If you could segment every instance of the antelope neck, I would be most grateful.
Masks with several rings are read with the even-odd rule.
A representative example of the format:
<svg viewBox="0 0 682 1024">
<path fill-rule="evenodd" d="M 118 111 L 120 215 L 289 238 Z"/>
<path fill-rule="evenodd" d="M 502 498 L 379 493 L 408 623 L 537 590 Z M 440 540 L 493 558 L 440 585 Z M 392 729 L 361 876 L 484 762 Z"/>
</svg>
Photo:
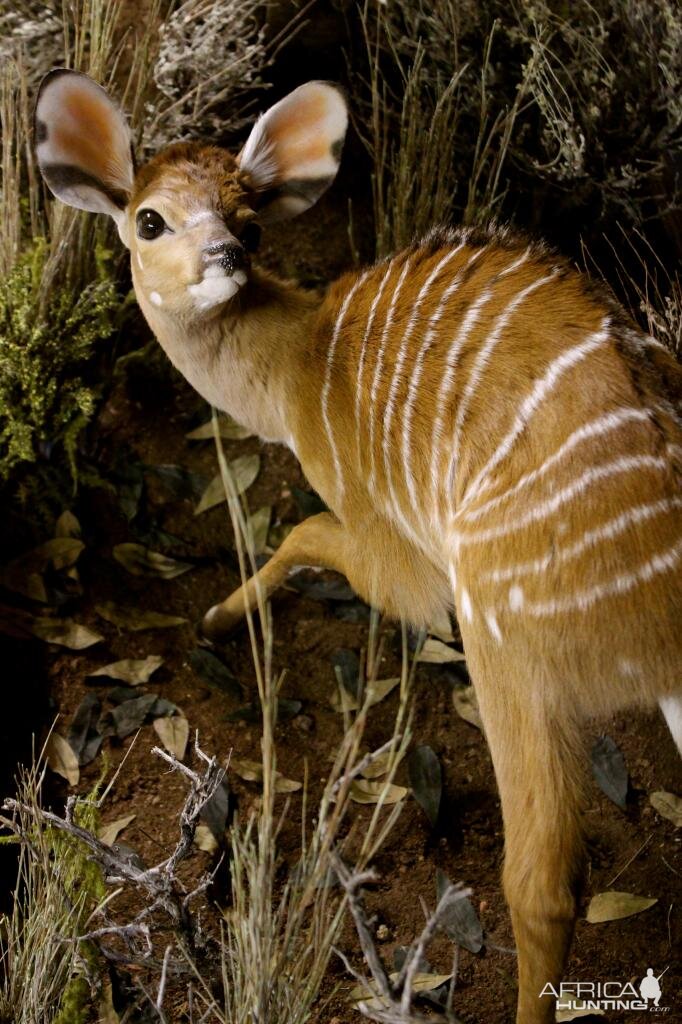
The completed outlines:
<svg viewBox="0 0 682 1024">
<path fill-rule="evenodd" d="M 287 282 L 283 282 L 262 271 L 253 270 L 249 281 L 231 303 L 215 317 L 181 324 L 162 309 L 144 304 L 143 310 L 158 340 L 177 369 L 207 401 L 253 431 L 265 440 L 293 446 L 288 405 L 296 400 L 297 385 L 308 366 L 307 353 L 313 320 L 321 301 L 318 297 Z"/>
</svg>

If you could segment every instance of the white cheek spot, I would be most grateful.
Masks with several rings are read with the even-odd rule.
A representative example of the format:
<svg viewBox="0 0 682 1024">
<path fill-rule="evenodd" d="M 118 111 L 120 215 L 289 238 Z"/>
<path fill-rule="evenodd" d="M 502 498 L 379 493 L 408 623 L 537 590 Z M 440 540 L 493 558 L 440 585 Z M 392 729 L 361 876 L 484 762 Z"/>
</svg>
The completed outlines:
<svg viewBox="0 0 682 1024">
<path fill-rule="evenodd" d="M 137 259 L 138 265 L 141 270 L 145 269 L 144 268 L 143 262 L 140 254 L 138 250 L 137 255 Z"/>
<path fill-rule="evenodd" d="M 490 632 L 497 642 L 501 644 L 503 640 L 502 634 L 494 612 L 491 610 L 486 613 L 486 621 Z"/>
<path fill-rule="evenodd" d="M 471 599 L 467 590 L 463 587 L 461 595 L 461 602 L 463 617 L 469 622 L 473 622 L 473 612 Z"/>
<path fill-rule="evenodd" d="M 154 305 L 158 307 L 162 306 L 163 302 L 162 298 L 158 292 L 152 291 L 150 294 L 150 300 Z"/>
<path fill-rule="evenodd" d="M 509 606 L 512 611 L 520 611 L 524 605 L 524 596 L 522 588 L 516 585 L 510 588 L 509 593 Z"/>
</svg>

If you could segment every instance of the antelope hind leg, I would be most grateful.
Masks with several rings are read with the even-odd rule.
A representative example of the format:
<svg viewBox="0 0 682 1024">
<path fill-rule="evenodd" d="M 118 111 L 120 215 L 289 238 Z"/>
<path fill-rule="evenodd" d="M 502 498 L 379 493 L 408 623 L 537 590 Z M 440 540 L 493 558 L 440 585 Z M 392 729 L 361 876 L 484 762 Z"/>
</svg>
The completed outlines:
<svg viewBox="0 0 682 1024">
<path fill-rule="evenodd" d="M 516 685 L 508 672 L 503 692 L 498 684 L 503 672 L 477 672 L 472 668 L 502 803 L 505 836 L 504 891 L 510 909 L 518 960 L 519 989 L 516 1024 L 554 1024 L 556 999 L 550 994 L 539 997 L 548 984 L 559 990 L 573 934 L 577 892 L 583 877 L 583 839 L 580 821 L 583 783 L 579 755 L 579 739 L 569 709 L 549 708 L 543 699 L 544 688 L 523 673 L 524 686 Z"/>
<path fill-rule="evenodd" d="M 259 587 L 265 598 L 285 581 L 291 569 L 296 566 L 310 566 L 334 569 L 346 575 L 346 535 L 342 526 L 330 513 L 324 512 L 309 518 L 297 525 L 266 564 L 247 583 L 236 590 L 225 600 L 209 609 L 203 618 L 202 631 L 211 639 L 218 639 L 230 631 L 246 614 L 247 610 L 253 611 L 257 607 Z"/>
</svg>

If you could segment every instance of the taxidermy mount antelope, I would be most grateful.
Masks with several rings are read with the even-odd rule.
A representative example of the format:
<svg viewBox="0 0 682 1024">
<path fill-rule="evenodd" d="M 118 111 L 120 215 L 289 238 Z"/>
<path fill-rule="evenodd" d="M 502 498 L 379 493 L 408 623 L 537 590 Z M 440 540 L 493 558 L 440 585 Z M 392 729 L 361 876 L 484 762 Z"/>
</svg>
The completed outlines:
<svg viewBox="0 0 682 1024">
<path fill-rule="evenodd" d="M 634 326 L 614 303 L 548 250 L 500 231 L 478 232 L 439 230 L 389 259 L 342 276 L 322 299 L 252 264 L 261 224 L 303 213 L 335 178 L 347 124 L 346 104 L 336 87 L 308 82 L 261 116 L 238 157 L 212 145 L 174 144 L 136 169 L 125 117 L 100 87 L 83 75 L 57 69 L 43 81 L 36 108 L 36 157 L 54 196 L 75 207 L 111 215 L 129 251 L 136 297 L 148 323 L 171 360 L 204 398 L 268 440 L 287 444 L 330 509 L 299 524 L 259 575 L 266 591 L 280 585 L 294 565 L 326 566 L 341 571 L 368 602 L 416 625 L 427 625 L 456 608 L 470 673 L 475 684 L 502 800 L 506 848 L 504 880 L 518 951 L 518 1024 L 544 1024 L 554 1019 L 554 1002 L 538 993 L 561 978 L 572 933 L 582 860 L 580 726 L 586 717 L 659 702 L 679 747 L 682 743 L 681 422 L 682 372 L 670 354 Z M 255 601 L 252 583 L 207 612 L 203 627 L 213 637 L 229 629 Z"/>
</svg>

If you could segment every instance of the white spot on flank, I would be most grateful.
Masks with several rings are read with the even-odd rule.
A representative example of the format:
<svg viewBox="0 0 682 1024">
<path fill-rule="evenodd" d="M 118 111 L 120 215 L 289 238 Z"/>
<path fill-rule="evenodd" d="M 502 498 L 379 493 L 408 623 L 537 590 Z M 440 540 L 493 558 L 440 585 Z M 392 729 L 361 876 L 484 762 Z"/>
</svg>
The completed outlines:
<svg viewBox="0 0 682 1024">
<path fill-rule="evenodd" d="M 461 598 L 462 613 L 467 622 L 473 622 L 473 611 L 471 599 L 468 591 L 462 587 Z"/>
<path fill-rule="evenodd" d="M 630 678 L 636 678 L 639 674 L 639 669 L 637 663 L 625 658 L 621 658 L 619 661 L 619 667 L 622 674 L 623 675 Z"/>
<path fill-rule="evenodd" d="M 510 587 L 509 594 L 509 605 L 512 611 L 519 611 L 523 608 L 524 602 L 524 596 L 522 588 L 517 585 Z"/>
<path fill-rule="evenodd" d="M 162 306 L 163 302 L 161 295 L 155 291 L 151 291 L 150 294 L 150 300 L 154 305 L 158 307 Z"/>
<path fill-rule="evenodd" d="M 493 611 L 489 610 L 485 616 L 488 627 L 491 634 L 497 642 L 501 644 L 503 640 L 502 634 L 496 617 Z"/>
<path fill-rule="evenodd" d="M 143 261 L 139 251 L 138 251 L 136 255 L 137 255 L 137 261 L 140 269 L 143 270 L 144 268 Z"/>
</svg>

